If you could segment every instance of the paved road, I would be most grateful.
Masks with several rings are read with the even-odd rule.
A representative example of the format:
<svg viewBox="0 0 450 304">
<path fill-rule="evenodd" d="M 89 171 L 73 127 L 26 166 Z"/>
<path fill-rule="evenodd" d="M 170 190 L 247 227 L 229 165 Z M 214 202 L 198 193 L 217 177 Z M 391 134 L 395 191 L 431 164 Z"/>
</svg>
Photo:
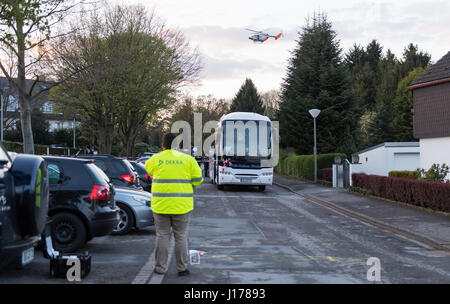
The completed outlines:
<svg viewBox="0 0 450 304">
<path fill-rule="evenodd" d="M 318 205 L 276 186 L 267 187 L 266 192 L 258 192 L 256 188 L 227 187 L 224 192 L 217 190 L 215 186 L 205 183 L 197 190 L 195 206 L 190 227 L 189 248 L 207 252 L 201 259 L 201 265 L 191 265 L 191 276 L 177 277 L 173 256 L 166 276 L 151 275 L 154 244 L 154 228 L 149 228 L 119 237 L 109 236 L 92 240 L 86 247 L 93 256 L 92 273 L 81 283 L 129 283 L 139 281 L 153 283 L 223 283 L 372 283 L 367 281 L 367 273 L 370 267 L 366 263 L 370 257 L 377 257 L 381 264 L 381 283 L 450 283 L 450 256 L 448 252 L 428 248 L 416 242 L 362 223 Z M 0 272 L 0 283 L 65 283 L 63 279 L 48 279 L 48 261 L 39 257 L 22 271 L 10 269 Z M 333 194 L 330 188 L 322 187 L 312 189 L 305 183 L 308 193 L 326 198 Z"/>
<path fill-rule="evenodd" d="M 195 213 L 192 220 L 190 232 L 190 248 L 204 251 L 208 254 L 200 259 L 202 264 L 191 266 L 192 276 L 177 278 L 173 259 L 169 273 L 164 278 L 163 283 L 338 283 L 367 283 L 367 273 L 370 267 L 366 263 L 370 257 L 379 258 L 381 265 L 381 283 L 450 283 L 450 256 L 448 252 L 434 250 L 412 241 L 367 225 L 315 204 L 276 186 L 268 187 L 263 194 L 252 188 L 227 187 L 225 191 L 218 191 L 213 185 L 205 184 L 198 190 Z M 324 195 L 332 189 L 322 187 L 308 191 L 311 194 Z M 304 184 L 304 188 L 309 188 L 309 184 Z"/>
<path fill-rule="evenodd" d="M 116 283 L 131 283 L 154 250 L 154 245 L 155 235 L 153 226 L 140 230 L 131 232 L 127 235 L 123 236 L 109 236 L 94 238 L 79 252 L 88 251 L 92 257 L 92 269 L 90 274 L 79 283 L 99 283 L 103 284 Z M 12 266 L 6 269 L 0 270 L 0 284 L 10 283 L 19 284 L 25 283 L 42 284 L 57 284 L 71 283 L 64 279 L 56 278 L 49 278 L 49 260 L 43 258 L 42 251 L 35 251 L 35 259 L 22 270 L 17 270 Z"/>
</svg>

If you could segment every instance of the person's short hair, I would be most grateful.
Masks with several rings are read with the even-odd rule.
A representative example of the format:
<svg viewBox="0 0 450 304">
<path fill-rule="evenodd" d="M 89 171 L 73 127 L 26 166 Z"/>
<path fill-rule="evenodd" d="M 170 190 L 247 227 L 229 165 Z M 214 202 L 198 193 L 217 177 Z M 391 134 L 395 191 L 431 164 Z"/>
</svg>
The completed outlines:
<svg viewBox="0 0 450 304">
<path fill-rule="evenodd" d="M 163 135 L 162 143 L 163 147 L 167 149 L 171 149 L 172 147 L 173 140 L 177 137 L 176 136 L 174 133 L 167 133 Z"/>
</svg>

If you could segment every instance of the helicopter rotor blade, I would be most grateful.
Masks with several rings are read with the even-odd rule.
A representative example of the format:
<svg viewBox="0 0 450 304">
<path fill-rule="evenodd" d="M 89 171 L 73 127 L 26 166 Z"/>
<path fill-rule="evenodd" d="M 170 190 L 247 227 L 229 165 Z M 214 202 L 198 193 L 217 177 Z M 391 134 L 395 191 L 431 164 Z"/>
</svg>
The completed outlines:
<svg viewBox="0 0 450 304">
<path fill-rule="evenodd" d="M 262 31 L 258 31 L 246 28 L 246 30 L 257 33 L 262 33 Z"/>
</svg>

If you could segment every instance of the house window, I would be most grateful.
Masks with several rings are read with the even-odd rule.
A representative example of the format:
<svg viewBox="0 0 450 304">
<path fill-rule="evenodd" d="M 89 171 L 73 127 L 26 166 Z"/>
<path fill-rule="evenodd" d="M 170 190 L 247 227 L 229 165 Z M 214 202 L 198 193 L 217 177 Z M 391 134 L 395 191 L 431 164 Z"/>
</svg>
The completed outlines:
<svg viewBox="0 0 450 304">
<path fill-rule="evenodd" d="M 16 98 L 14 96 L 10 95 L 8 99 L 8 103 L 6 111 L 10 111 L 13 112 L 17 110 L 18 108 L 18 102 Z"/>
<path fill-rule="evenodd" d="M 49 102 L 45 102 L 41 108 L 41 111 L 44 113 L 52 113 L 53 111 L 53 104 Z"/>
</svg>

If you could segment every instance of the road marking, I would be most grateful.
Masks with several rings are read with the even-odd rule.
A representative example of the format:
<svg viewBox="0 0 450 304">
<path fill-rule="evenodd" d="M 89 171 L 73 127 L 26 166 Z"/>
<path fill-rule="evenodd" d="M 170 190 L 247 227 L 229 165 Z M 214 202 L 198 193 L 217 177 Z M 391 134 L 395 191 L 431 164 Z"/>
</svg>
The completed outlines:
<svg viewBox="0 0 450 304">
<path fill-rule="evenodd" d="M 333 262 L 342 263 L 359 263 L 367 261 L 361 258 L 343 257 L 321 256 L 309 256 L 311 255 L 302 256 L 290 254 L 280 254 L 276 255 L 266 254 L 235 254 L 227 255 L 221 254 L 223 255 L 213 255 L 205 256 L 205 258 L 209 258 L 222 259 L 232 260 L 237 258 L 252 257 L 252 258 L 257 257 L 266 257 L 284 259 L 290 258 L 291 259 L 303 259 L 307 258 L 316 261 L 323 261 L 325 260 Z"/>
<path fill-rule="evenodd" d="M 150 278 L 147 284 L 161 284 L 165 276 L 165 274 L 159 275 L 161 274 L 157 274 L 152 271 Z M 172 237 L 170 238 L 169 249 L 169 254 L 168 258 L 167 267 L 168 268 L 169 268 L 171 260 L 173 255 L 174 247 L 174 237 Z M 168 270 L 167 268 L 166 273 L 167 273 Z"/>
<path fill-rule="evenodd" d="M 224 198 L 247 198 L 266 199 L 275 199 L 278 197 L 272 196 L 260 196 L 252 195 L 254 196 L 240 195 L 219 195 L 221 196 L 215 195 L 196 195 L 193 197 L 198 198 L 215 198 L 219 197 Z"/>
<path fill-rule="evenodd" d="M 131 284 L 161 284 L 162 280 L 163 280 L 165 275 L 159 275 L 154 272 L 155 265 L 155 261 L 156 245 L 155 248 L 147 261 L 144 265 L 140 270 L 134 279 Z M 169 246 L 168 266 L 169 266 L 173 254 L 174 244 L 174 239 L 171 235 Z"/>
</svg>

